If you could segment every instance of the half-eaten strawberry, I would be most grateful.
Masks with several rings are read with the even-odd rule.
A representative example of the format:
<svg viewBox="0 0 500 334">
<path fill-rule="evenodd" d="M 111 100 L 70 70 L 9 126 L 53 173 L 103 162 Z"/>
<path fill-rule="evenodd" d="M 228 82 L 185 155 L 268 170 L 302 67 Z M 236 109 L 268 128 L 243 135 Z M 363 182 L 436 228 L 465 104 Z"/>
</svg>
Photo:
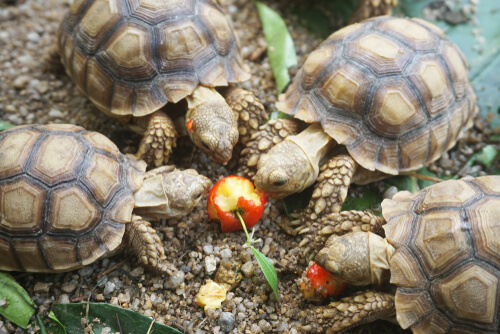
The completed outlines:
<svg viewBox="0 0 500 334">
<path fill-rule="evenodd" d="M 267 201 L 266 195 L 255 189 L 251 181 L 245 178 L 238 176 L 228 176 L 216 183 L 210 190 L 207 205 L 207 212 L 210 219 L 220 221 L 223 232 L 230 232 L 243 229 L 239 219 L 235 213 L 238 211 L 243 219 L 247 228 L 253 227 L 258 221 L 263 213 L 265 204 Z"/>
</svg>

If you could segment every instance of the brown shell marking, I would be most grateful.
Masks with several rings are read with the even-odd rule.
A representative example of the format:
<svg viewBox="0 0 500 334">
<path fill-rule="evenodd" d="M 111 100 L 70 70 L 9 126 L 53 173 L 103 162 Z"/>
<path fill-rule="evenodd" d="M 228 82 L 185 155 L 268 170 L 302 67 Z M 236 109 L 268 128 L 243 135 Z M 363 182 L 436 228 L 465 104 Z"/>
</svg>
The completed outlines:
<svg viewBox="0 0 500 334">
<path fill-rule="evenodd" d="M 190 94 L 200 84 L 212 87 L 226 85 L 230 82 L 246 81 L 249 77 L 249 67 L 244 64 L 239 52 L 238 41 L 230 22 L 216 3 L 206 0 L 78 0 L 72 5 L 58 32 L 58 44 L 65 70 L 74 80 L 78 88 L 92 100 L 100 110 L 108 114 L 122 116 L 126 115 L 143 116 L 154 112 L 169 102 L 177 102 Z"/>
<path fill-rule="evenodd" d="M 351 155 L 364 168 L 391 174 L 415 170 L 439 158 L 442 153 L 453 146 L 462 132 L 471 126 L 471 119 L 478 111 L 473 90 L 468 78 L 468 68 L 465 59 L 457 47 L 436 27 L 421 20 L 389 17 L 379 17 L 346 27 L 333 34 L 310 55 L 285 94 L 279 97 L 278 109 L 307 122 L 321 122 L 324 130 L 339 143 L 345 145 Z"/>
<path fill-rule="evenodd" d="M 141 186 L 145 165 L 122 155 L 114 144 L 103 135 L 70 125 L 47 125 L 18 127 L 2 132 L 0 138 L 0 270 L 55 272 L 70 270 L 92 262 L 121 243 L 125 228 L 124 223 L 130 222 L 134 204 L 133 193 Z"/>
<path fill-rule="evenodd" d="M 398 320 L 404 329 L 410 327 L 417 332 L 446 332 L 447 329 L 468 332 L 497 332 L 500 328 L 500 219 L 500 176 L 487 176 L 474 179 L 469 178 L 456 181 L 447 181 L 434 185 L 415 194 L 399 193 L 391 200 L 385 200 L 382 204 L 383 213 L 388 223 L 384 227 L 388 241 L 397 248 L 391 260 L 391 282 L 399 287 L 396 296 L 396 307 L 398 311 Z"/>
</svg>

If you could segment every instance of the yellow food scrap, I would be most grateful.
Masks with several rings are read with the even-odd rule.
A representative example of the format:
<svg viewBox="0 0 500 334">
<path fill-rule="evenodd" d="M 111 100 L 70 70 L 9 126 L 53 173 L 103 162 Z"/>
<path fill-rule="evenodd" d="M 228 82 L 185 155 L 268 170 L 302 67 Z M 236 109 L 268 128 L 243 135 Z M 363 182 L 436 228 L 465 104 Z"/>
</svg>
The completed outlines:
<svg viewBox="0 0 500 334">
<path fill-rule="evenodd" d="M 195 304 L 202 307 L 206 310 L 209 308 L 215 309 L 221 307 L 221 303 L 226 299 L 226 294 L 229 289 L 227 284 L 218 284 L 212 281 L 213 280 L 208 280 L 206 284 L 201 287 L 196 297 Z"/>
</svg>

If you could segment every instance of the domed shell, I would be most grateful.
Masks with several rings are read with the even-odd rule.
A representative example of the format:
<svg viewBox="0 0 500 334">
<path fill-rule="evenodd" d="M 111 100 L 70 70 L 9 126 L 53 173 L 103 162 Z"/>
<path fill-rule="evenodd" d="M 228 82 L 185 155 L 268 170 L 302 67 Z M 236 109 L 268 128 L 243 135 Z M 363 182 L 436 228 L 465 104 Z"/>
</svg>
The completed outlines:
<svg viewBox="0 0 500 334">
<path fill-rule="evenodd" d="M 385 200 L 382 204 L 383 214 L 388 223 L 384 226 L 387 240 L 397 249 L 390 260 L 391 276 L 391 283 L 397 285 L 396 302 L 397 318 L 400 325 L 404 328 L 411 327 L 415 333 L 486 333 L 499 333 L 500 326 L 500 176 L 487 176 L 474 179 L 470 178 L 441 182 L 414 194 L 406 192 L 399 193 L 391 200 Z"/>
<path fill-rule="evenodd" d="M 42 272 L 52 272 L 67 271 L 91 263 L 120 244 L 125 231 L 125 224 L 130 222 L 134 203 L 133 193 L 142 185 L 146 163 L 132 160 L 121 154 L 116 146 L 104 136 L 96 132 L 90 132 L 80 127 L 71 125 L 46 125 L 17 127 L 0 133 L 0 270 Z"/>
<path fill-rule="evenodd" d="M 169 102 L 176 102 L 188 96 L 199 84 L 211 87 L 224 86 L 231 82 L 239 82 L 249 79 L 248 68 L 241 58 L 236 35 L 231 24 L 215 1 L 205 0 L 75 0 L 58 31 L 58 45 L 63 63 L 69 76 L 73 79 L 79 89 L 92 100 L 100 110 L 110 115 L 124 115 L 145 116 L 157 110 Z"/>
<path fill-rule="evenodd" d="M 472 118 L 478 111 L 473 90 L 468 78 L 468 66 L 462 53 L 436 26 L 419 19 L 397 18 L 387 16 L 364 21 L 344 28 L 333 34 L 310 55 L 285 94 L 281 95 L 278 109 L 307 122 L 320 122 L 324 130 L 339 143 L 345 145 L 350 154 L 360 165 L 369 170 L 376 170 L 391 174 L 415 170 L 439 158 L 442 153 L 453 146 L 461 133 L 472 125 Z"/>
</svg>

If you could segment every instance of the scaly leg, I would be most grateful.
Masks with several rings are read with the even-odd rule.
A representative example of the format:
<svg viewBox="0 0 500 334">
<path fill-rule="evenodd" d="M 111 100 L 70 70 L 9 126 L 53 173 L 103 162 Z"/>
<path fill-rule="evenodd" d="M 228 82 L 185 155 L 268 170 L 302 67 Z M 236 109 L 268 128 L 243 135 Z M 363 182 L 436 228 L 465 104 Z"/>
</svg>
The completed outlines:
<svg viewBox="0 0 500 334">
<path fill-rule="evenodd" d="M 242 145 L 246 145 L 250 140 L 252 135 L 257 132 L 260 126 L 266 123 L 268 116 L 260 100 L 251 92 L 235 87 L 229 87 L 223 94 L 227 103 L 235 113 L 238 123 L 239 141 Z"/>
<path fill-rule="evenodd" d="M 361 291 L 352 296 L 343 298 L 339 301 L 332 302 L 328 305 L 311 307 L 301 312 L 301 316 L 304 320 L 299 330 L 302 332 L 313 333 L 325 333 L 329 334 L 344 331 L 350 328 L 379 319 L 393 320 L 395 313 L 395 307 L 394 296 L 390 294 L 367 290 L 369 291 Z"/>
<path fill-rule="evenodd" d="M 298 247 L 305 247 L 302 254 L 312 259 L 325 244 L 328 238 L 332 235 L 342 235 L 351 232 L 355 232 L 359 231 L 370 232 L 380 235 L 384 234 L 382 227 L 386 222 L 383 217 L 376 216 L 370 212 L 353 210 L 349 211 L 343 211 L 339 213 L 330 213 L 320 218 L 318 222 L 313 222 L 310 226 L 305 228 L 298 233 L 307 235 L 300 243 Z"/>
<path fill-rule="evenodd" d="M 235 173 L 253 180 L 257 171 L 257 164 L 260 157 L 261 156 L 269 151 L 272 147 L 285 139 L 286 137 L 300 133 L 306 126 L 306 124 L 294 118 L 288 119 L 274 119 L 265 124 L 260 127 L 258 132 L 254 133 L 244 149 L 241 152 L 238 164 L 238 168 Z"/>
<path fill-rule="evenodd" d="M 159 271 L 166 273 L 171 276 L 174 269 L 166 260 L 164 248 L 159 237 L 154 229 L 152 228 L 150 223 L 144 220 L 139 216 L 133 214 L 131 223 L 126 225 L 126 235 L 129 245 L 133 250 L 140 262 Z"/>
<path fill-rule="evenodd" d="M 316 182 L 314 188 L 312 196 L 307 208 L 303 211 L 296 215 L 296 220 L 291 221 L 287 219 L 283 219 L 280 225 L 287 233 L 294 235 L 303 230 L 313 222 L 315 222 L 325 215 L 332 213 L 339 213 L 347 195 L 348 189 L 350 185 L 352 177 L 357 167 L 357 163 L 349 155 L 340 155 L 332 158 L 322 165 Z"/>
<path fill-rule="evenodd" d="M 176 145 L 176 141 L 177 135 L 173 121 L 165 113 L 160 111 L 155 111 L 150 117 L 147 129 L 140 143 L 136 157 L 147 162 L 148 166 L 153 167 L 158 167 L 168 162 L 171 153 Z"/>
</svg>

